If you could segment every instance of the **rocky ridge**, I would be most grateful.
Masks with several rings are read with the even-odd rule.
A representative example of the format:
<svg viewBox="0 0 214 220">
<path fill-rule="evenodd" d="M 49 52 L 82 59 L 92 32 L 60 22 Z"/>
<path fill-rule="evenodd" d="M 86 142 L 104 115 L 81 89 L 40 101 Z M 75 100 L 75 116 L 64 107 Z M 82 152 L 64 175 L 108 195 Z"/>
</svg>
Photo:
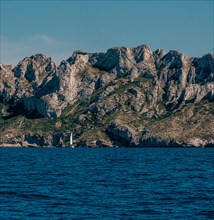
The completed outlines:
<svg viewBox="0 0 214 220">
<path fill-rule="evenodd" d="M 76 146 L 131 146 L 135 147 L 148 146 L 194 146 L 201 147 L 214 145 L 214 54 L 207 54 L 200 58 L 191 58 L 177 51 L 170 51 L 166 53 L 160 49 L 153 51 L 146 45 L 142 45 L 135 48 L 119 47 L 110 48 L 106 53 L 88 53 L 81 51 L 75 51 L 72 56 L 58 66 L 47 55 L 39 54 L 24 58 L 14 69 L 11 65 L 0 64 L 0 98 L 1 102 L 0 111 L 0 145 L 17 146 L 68 146 L 70 130 L 74 130 Z"/>
</svg>

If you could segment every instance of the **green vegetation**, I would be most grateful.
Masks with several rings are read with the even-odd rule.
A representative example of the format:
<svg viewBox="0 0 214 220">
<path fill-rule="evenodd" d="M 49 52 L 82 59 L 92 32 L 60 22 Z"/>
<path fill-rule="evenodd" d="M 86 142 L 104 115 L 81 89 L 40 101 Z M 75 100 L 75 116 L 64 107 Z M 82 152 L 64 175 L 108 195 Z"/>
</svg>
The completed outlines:
<svg viewBox="0 0 214 220">
<path fill-rule="evenodd" d="M 110 84 L 116 89 L 103 98 L 99 98 L 109 85 L 98 89 L 92 94 L 90 99 L 84 99 L 78 100 L 72 104 L 64 108 L 60 117 L 55 119 L 40 118 L 30 116 L 35 116 L 33 112 L 26 112 L 23 110 L 20 114 L 14 115 L 9 111 L 10 105 L 6 104 L 0 103 L 0 135 L 11 134 L 17 135 L 28 134 L 32 136 L 38 136 L 42 137 L 51 136 L 57 133 L 61 134 L 68 133 L 72 130 L 75 134 L 75 139 L 79 141 L 94 140 L 104 140 L 111 141 L 106 130 L 111 123 L 116 122 L 123 127 L 127 127 L 140 137 L 142 131 L 146 128 L 150 136 L 172 139 L 178 141 L 182 141 L 197 135 L 202 138 L 207 137 L 208 133 L 214 134 L 210 128 L 214 115 L 214 103 L 204 100 L 196 104 L 190 103 L 171 111 L 167 111 L 166 104 L 163 100 L 154 104 L 151 100 L 151 92 L 154 87 L 154 80 L 141 77 L 136 78 L 133 83 L 122 77 Z M 96 71 L 92 72 L 90 65 L 87 70 L 88 74 L 101 74 Z M 64 145 L 69 146 L 68 140 L 64 139 Z"/>
</svg>

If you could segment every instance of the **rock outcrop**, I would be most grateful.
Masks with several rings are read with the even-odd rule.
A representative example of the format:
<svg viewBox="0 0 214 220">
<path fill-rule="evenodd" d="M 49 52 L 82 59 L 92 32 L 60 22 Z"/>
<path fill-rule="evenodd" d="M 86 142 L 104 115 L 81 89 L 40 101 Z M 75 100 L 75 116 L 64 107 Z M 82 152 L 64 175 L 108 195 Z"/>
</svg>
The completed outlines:
<svg viewBox="0 0 214 220">
<path fill-rule="evenodd" d="M 189 57 L 177 51 L 171 51 L 167 53 L 159 49 L 153 52 L 147 45 L 142 45 L 135 48 L 115 47 L 110 49 L 105 53 L 88 53 L 81 51 L 75 51 L 71 57 L 61 62 L 57 67 L 50 58 L 42 54 L 38 54 L 24 58 L 14 69 L 11 65 L 0 64 L 0 98 L 2 107 L 0 115 L 4 137 L 0 142 L 11 144 L 6 137 L 13 125 L 8 125 L 8 120 L 16 121 L 23 120 L 24 122 L 17 126 L 17 138 L 12 138 L 19 143 L 26 143 L 38 145 L 51 145 L 64 146 L 68 143 L 67 134 L 72 129 L 76 129 L 79 145 L 98 146 L 102 144 L 106 146 L 122 145 L 133 146 L 163 146 L 167 145 L 176 146 L 213 146 L 214 134 L 211 128 L 209 134 L 205 134 L 205 128 L 201 128 L 201 134 L 191 135 L 184 140 L 180 137 L 187 126 L 184 122 L 175 128 L 179 128 L 179 138 L 172 134 L 164 135 L 161 131 L 158 137 L 154 132 L 154 123 L 161 127 L 163 118 L 169 123 L 169 116 L 174 115 L 173 120 L 178 112 L 182 115 L 181 120 L 188 119 L 185 115 L 190 106 L 192 114 L 200 118 L 195 123 L 201 126 L 200 114 L 206 114 L 211 122 L 207 123 L 214 127 L 213 115 L 214 87 L 214 54 L 207 54 L 200 58 Z M 32 123 L 36 123 L 36 119 L 47 121 L 53 130 L 48 133 L 48 138 L 44 138 L 42 132 L 32 131 L 24 137 L 20 134 L 26 130 L 24 125 L 30 118 Z M 89 129 L 95 129 L 99 135 L 89 140 L 87 134 Z M 18 119 L 19 114 L 24 118 Z"/>
</svg>

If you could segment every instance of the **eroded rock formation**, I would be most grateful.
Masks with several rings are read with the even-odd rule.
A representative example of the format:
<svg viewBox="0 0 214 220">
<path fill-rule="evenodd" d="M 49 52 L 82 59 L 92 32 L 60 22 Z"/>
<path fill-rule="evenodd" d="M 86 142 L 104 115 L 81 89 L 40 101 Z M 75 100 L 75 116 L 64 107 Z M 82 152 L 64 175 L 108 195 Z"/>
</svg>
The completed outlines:
<svg viewBox="0 0 214 220">
<path fill-rule="evenodd" d="M 0 100 L 7 108 L 2 112 L 3 124 L 7 123 L 7 118 L 14 118 L 9 116 L 8 108 L 22 105 L 25 113 L 38 114 L 46 120 L 58 123 L 54 134 L 58 134 L 62 128 L 60 139 L 55 145 L 64 146 L 67 140 L 65 133 L 70 131 L 68 127 L 64 127 L 63 120 L 70 123 L 71 129 L 82 130 L 76 136 L 79 142 L 96 146 L 100 143 L 111 146 L 120 142 L 129 146 L 158 146 L 167 145 L 178 146 L 182 145 L 187 146 L 191 145 L 198 146 L 213 145 L 214 133 L 210 128 L 210 133 L 205 135 L 205 129 L 197 134 L 183 140 L 174 136 L 174 131 L 166 137 L 163 132 L 157 136 L 154 132 L 157 128 L 153 125 L 162 126 L 162 120 L 176 120 L 179 111 L 182 116 L 180 120 L 184 122 L 177 127 L 182 137 L 182 132 L 187 126 L 184 119 L 190 105 L 193 112 L 193 116 L 198 117 L 202 114 L 206 114 L 209 119 L 209 126 L 214 127 L 213 115 L 214 87 L 214 54 L 207 54 L 200 58 L 189 57 L 177 51 L 171 51 L 167 53 L 159 49 L 153 52 L 147 45 L 142 45 L 135 48 L 119 47 L 110 48 L 106 53 L 88 53 L 81 51 L 75 51 L 72 56 L 58 66 L 46 55 L 40 54 L 24 58 L 14 69 L 11 65 L 0 64 Z M 54 145 L 52 140 L 46 141 L 31 132 L 34 139 L 18 135 L 19 140 L 30 142 L 37 139 L 40 145 Z M 105 135 L 89 142 L 86 130 L 92 128 Z M 194 112 L 197 105 L 205 109 L 202 113 Z M 195 122 L 199 126 L 204 123 L 200 120 Z M 173 114 L 173 119 L 169 119 L 169 114 Z M 54 136 L 51 130 L 49 139 Z M 20 130 L 24 129 L 20 124 Z M 206 99 L 207 103 L 203 104 Z"/>
</svg>

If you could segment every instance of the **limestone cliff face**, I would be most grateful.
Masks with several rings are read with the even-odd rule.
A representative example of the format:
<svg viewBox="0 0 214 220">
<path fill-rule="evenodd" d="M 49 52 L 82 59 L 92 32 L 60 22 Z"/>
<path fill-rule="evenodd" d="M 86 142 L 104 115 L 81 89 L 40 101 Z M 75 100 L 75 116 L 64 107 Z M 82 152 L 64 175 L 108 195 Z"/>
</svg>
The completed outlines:
<svg viewBox="0 0 214 220">
<path fill-rule="evenodd" d="M 1 77 L 0 86 L 0 96 L 4 101 L 8 101 L 12 99 L 12 97 L 15 92 L 15 79 L 12 70 L 12 66 L 1 64 L 0 65 L 0 79 Z"/>
<path fill-rule="evenodd" d="M 1 67 L 1 82 L 4 86 L 2 86 L 0 92 L 2 96 L 3 101 L 9 101 L 14 103 L 14 105 L 19 103 L 23 103 L 26 109 L 30 111 L 33 110 L 37 110 L 41 114 L 48 117 L 52 116 L 49 110 L 50 108 L 48 105 L 48 96 L 57 90 L 57 80 L 55 76 L 56 69 L 56 65 L 52 62 L 50 58 L 42 54 L 38 54 L 33 56 L 24 58 L 14 69 L 10 68 L 5 68 Z M 10 81 L 11 91 L 6 86 Z"/>
<path fill-rule="evenodd" d="M 110 48 L 106 53 L 88 53 L 81 51 L 75 51 L 71 57 L 61 62 L 57 67 L 50 58 L 42 54 L 38 54 L 25 58 L 21 61 L 13 69 L 11 65 L 0 64 L 0 100 L 11 108 L 22 105 L 26 114 L 36 112 L 45 118 L 55 120 L 62 120 L 57 118 L 69 117 L 73 124 L 71 126 L 79 126 L 91 129 L 94 126 L 102 126 L 102 132 L 116 141 L 123 140 L 131 146 L 137 146 L 143 143 L 149 146 L 155 143 L 159 145 L 170 143 L 175 146 L 180 144 L 172 134 L 172 140 L 163 136 L 155 137 L 150 128 L 152 127 L 148 120 L 159 120 L 161 117 L 181 111 L 185 114 L 187 106 L 198 105 L 205 100 L 213 104 L 214 96 L 214 55 L 208 54 L 200 58 L 195 58 L 189 57 L 177 51 L 170 51 L 167 53 L 160 49 L 153 51 L 146 45 L 142 45 L 135 48 L 119 47 Z M 83 144 L 87 142 L 83 134 L 78 134 Z M 192 137 L 188 143 L 200 143 Z M 185 123 L 180 125 L 180 129 L 185 127 Z M 110 142 L 103 139 L 103 143 L 112 143 Z M 211 120 L 213 120 L 212 114 L 209 114 Z M 60 126 L 56 125 L 57 129 L 60 130 Z M 212 133 L 210 140 L 214 138 Z M 207 109 L 207 114 L 211 111 Z M 7 118 L 9 113 L 5 113 Z M 97 143 L 93 141 L 89 143 Z M 210 123 L 213 125 L 214 121 Z M 48 141 L 49 144 L 53 142 Z"/>
</svg>

